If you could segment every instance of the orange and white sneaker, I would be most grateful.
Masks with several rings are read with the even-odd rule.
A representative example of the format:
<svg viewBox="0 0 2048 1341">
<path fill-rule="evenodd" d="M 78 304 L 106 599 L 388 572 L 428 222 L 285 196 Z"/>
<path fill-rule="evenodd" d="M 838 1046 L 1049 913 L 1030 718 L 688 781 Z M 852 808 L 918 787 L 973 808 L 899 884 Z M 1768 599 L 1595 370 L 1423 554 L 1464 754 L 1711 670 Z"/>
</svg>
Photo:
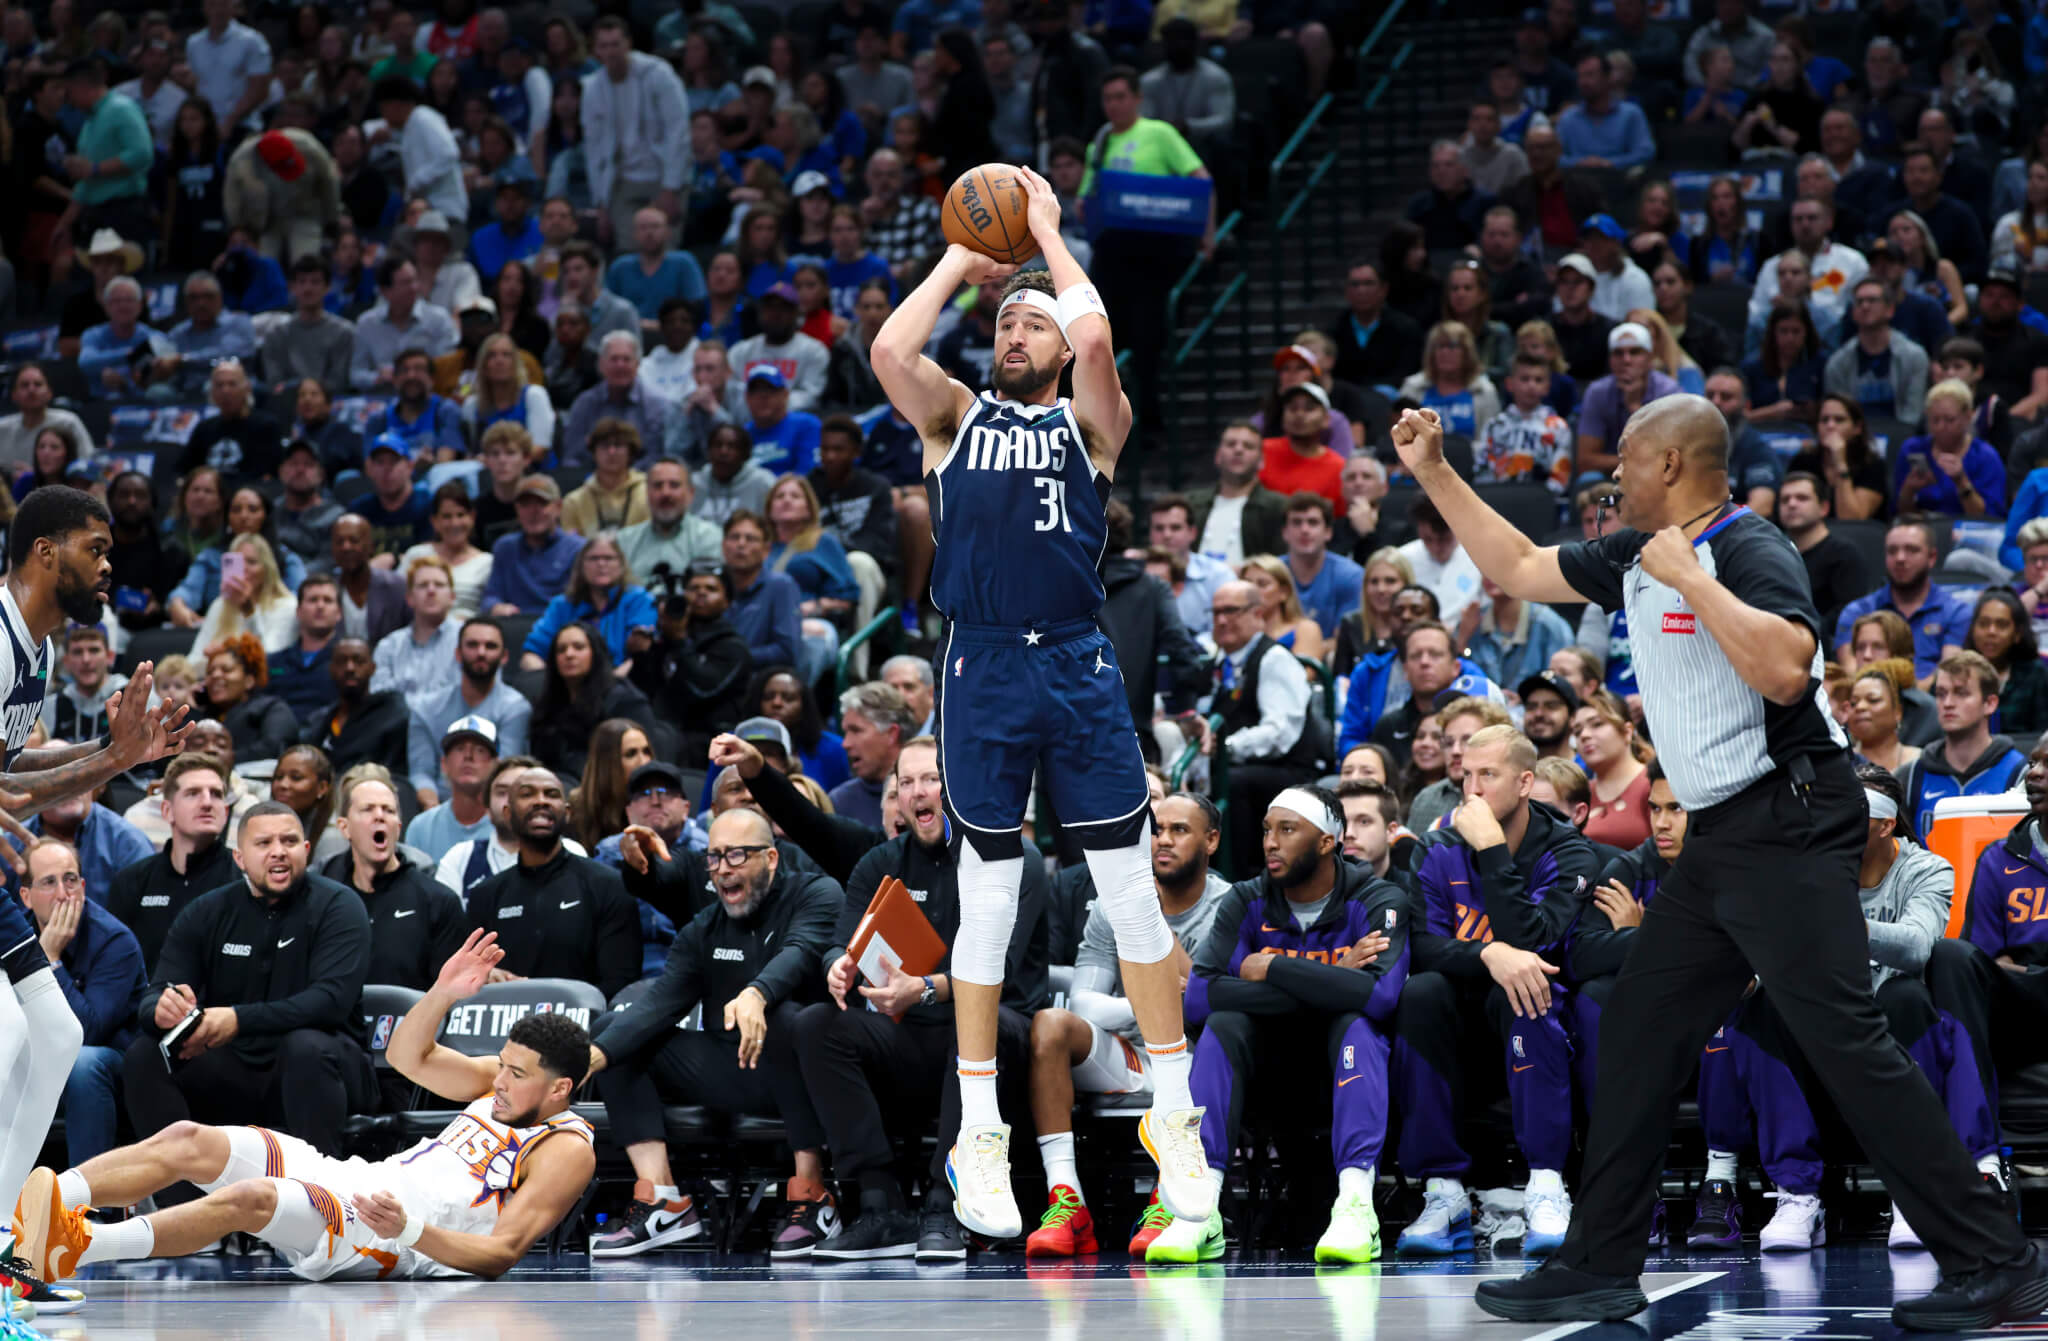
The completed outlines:
<svg viewBox="0 0 2048 1341">
<path fill-rule="evenodd" d="M 18 1200 L 12 1225 L 15 1241 L 13 1253 L 27 1264 L 29 1271 L 45 1282 L 65 1280 L 76 1274 L 79 1259 L 92 1240 L 92 1225 L 86 1218 L 84 1208 L 70 1209 L 64 1206 L 56 1171 L 40 1166 L 31 1173 Z"/>
<path fill-rule="evenodd" d="M 1198 1106 L 1163 1113 L 1155 1108 L 1147 1111 L 1139 1121 L 1139 1140 L 1160 1169 L 1156 1195 L 1174 1218 L 1206 1222 L 1216 1209 L 1216 1189 L 1202 1142 L 1202 1124 L 1206 1109 Z"/>
<path fill-rule="evenodd" d="M 1027 1257 L 1067 1258 L 1098 1253 L 1099 1248 L 1091 1213 L 1074 1188 L 1061 1184 L 1050 1189 L 1047 1208 L 1037 1229 L 1027 1239 L 1025 1249 Z"/>
<path fill-rule="evenodd" d="M 1128 1249 L 1133 1260 L 1142 1262 L 1151 1244 L 1172 1221 L 1173 1216 L 1160 1202 L 1156 1187 L 1149 1203 L 1136 1224 Z"/>
</svg>

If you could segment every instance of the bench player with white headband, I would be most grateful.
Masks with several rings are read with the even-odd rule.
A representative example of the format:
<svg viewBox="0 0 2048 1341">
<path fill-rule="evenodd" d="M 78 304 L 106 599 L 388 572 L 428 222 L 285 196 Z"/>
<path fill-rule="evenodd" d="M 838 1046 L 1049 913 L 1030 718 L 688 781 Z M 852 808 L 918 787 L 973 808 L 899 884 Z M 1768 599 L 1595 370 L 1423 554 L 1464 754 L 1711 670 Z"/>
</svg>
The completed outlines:
<svg viewBox="0 0 2048 1341">
<path fill-rule="evenodd" d="M 1013 268 L 955 244 L 884 325 L 872 345 L 872 366 L 895 408 L 920 431 L 936 547 L 931 596 L 948 621 L 937 672 L 937 732 L 944 791 L 959 867 L 961 923 L 950 961 L 963 1118 L 947 1167 L 956 1217 L 966 1228 L 993 1238 L 1015 1237 L 1023 1228 L 1009 1178 L 1009 1133 L 996 1098 L 1001 988 L 1025 859 L 1020 827 L 1034 776 L 1043 776 L 1062 824 L 1081 841 L 1102 907 L 1114 930 L 1124 988 L 1151 1059 L 1155 1101 L 1140 1123 L 1140 1139 L 1160 1166 L 1160 1199 L 1175 1216 L 1206 1222 L 1215 1202 L 1200 1139 L 1202 1112 L 1193 1103 L 1173 936 L 1160 910 L 1150 863 L 1148 791 L 1139 744 L 1114 651 L 1097 623 L 1105 589 L 1097 567 L 1107 538 L 1105 506 L 1133 415 L 1117 374 L 1108 313 L 1059 233 L 1060 208 L 1049 182 L 1019 167 L 1030 231 L 1049 268 L 1014 275 L 999 306 L 990 389 L 977 395 L 921 354 L 942 308 L 963 288 L 1011 274 Z M 1009 1044 L 1020 1070 L 1028 1053 L 1028 1025 Z M 1072 374 L 1072 398 L 1058 394 L 1062 372 Z"/>
<path fill-rule="evenodd" d="M 515 1023 L 496 1058 L 468 1057 L 434 1042 L 449 1009 L 481 988 L 502 954 L 492 933 L 477 931 L 442 969 L 436 984 L 393 1030 L 386 1057 L 407 1079 L 467 1107 L 437 1135 L 379 1163 L 329 1158 L 297 1138 L 256 1127 L 176 1123 L 145 1142 L 106 1153 L 60 1175 L 45 1167 L 34 1170 L 15 1210 L 17 1250 L 45 1280 L 64 1279 L 94 1262 L 194 1254 L 234 1230 L 259 1236 L 305 1280 L 501 1276 L 577 1204 L 595 1171 L 592 1130 L 568 1105 L 591 1060 L 588 1035 L 565 1014 L 532 1014 Z M 185 1179 L 208 1194 L 197 1201 L 115 1224 L 97 1224 L 84 1216 L 89 1206 L 131 1204 Z"/>
</svg>

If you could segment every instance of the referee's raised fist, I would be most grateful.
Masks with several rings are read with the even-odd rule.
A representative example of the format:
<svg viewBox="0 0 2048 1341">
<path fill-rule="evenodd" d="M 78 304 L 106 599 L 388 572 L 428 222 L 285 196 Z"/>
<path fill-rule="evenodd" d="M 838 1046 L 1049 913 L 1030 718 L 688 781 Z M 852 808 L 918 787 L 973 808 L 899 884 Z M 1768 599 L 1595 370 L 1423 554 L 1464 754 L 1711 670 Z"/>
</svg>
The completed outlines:
<svg viewBox="0 0 2048 1341">
<path fill-rule="evenodd" d="M 1426 409 L 1405 410 L 1391 428 L 1390 437 L 1402 461 L 1412 472 L 1421 467 L 1442 460 L 1442 424 L 1435 411 Z"/>
</svg>

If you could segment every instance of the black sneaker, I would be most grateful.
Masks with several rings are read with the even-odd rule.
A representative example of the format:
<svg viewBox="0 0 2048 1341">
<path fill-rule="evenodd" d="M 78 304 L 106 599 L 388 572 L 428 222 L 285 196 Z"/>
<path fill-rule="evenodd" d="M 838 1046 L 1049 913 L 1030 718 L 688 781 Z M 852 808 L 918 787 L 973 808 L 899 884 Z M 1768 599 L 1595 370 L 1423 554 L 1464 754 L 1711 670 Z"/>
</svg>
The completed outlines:
<svg viewBox="0 0 2048 1341">
<path fill-rule="evenodd" d="M 11 1294 L 14 1299 L 26 1301 L 34 1306 L 34 1316 L 50 1317 L 73 1313 L 84 1306 L 86 1296 L 77 1289 L 50 1285 L 35 1276 L 31 1265 L 18 1256 L 0 1256 L 0 1318 L 5 1316 L 5 1297 Z"/>
<path fill-rule="evenodd" d="M 926 1208 L 922 1215 L 920 1232 L 914 1257 L 920 1262 L 964 1262 L 967 1252 L 964 1231 L 950 1208 Z"/>
<path fill-rule="evenodd" d="M 1920 1331 L 1956 1331 L 1988 1329 L 2003 1323 L 2031 1318 L 2048 1309 L 2048 1265 L 2037 1245 L 2030 1242 L 2024 1255 L 2014 1263 L 1951 1275 L 1946 1273 L 1929 1295 L 1896 1304 L 1891 1315 L 1892 1324 L 1902 1329 Z"/>
<path fill-rule="evenodd" d="M 783 1220 L 772 1241 L 769 1255 L 772 1259 L 785 1260 L 809 1257 L 819 1245 L 838 1236 L 843 1228 L 835 1204 L 829 1199 L 789 1201 L 785 1203 Z"/>
<path fill-rule="evenodd" d="M 1515 1280 L 1485 1280 L 1475 1290 L 1475 1301 L 1482 1310 L 1497 1317 L 1520 1322 L 1619 1321 L 1644 1310 L 1648 1303 L 1637 1277 L 1598 1275 L 1563 1266 L 1554 1257 Z"/>
<path fill-rule="evenodd" d="M 679 1244 L 702 1235 L 705 1231 L 692 1199 L 686 1196 L 680 1202 L 665 1202 L 658 1205 L 636 1200 L 631 1202 L 621 1221 L 590 1239 L 590 1255 L 594 1258 L 621 1258 Z"/>
<path fill-rule="evenodd" d="M 918 1222 L 908 1211 L 870 1210 L 836 1236 L 814 1246 L 811 1256 L 814 1261 L 854 1261 L 912 1257 L 918 1248 Z"/>
<path fill-rule="evenodd" d="M 1703 1184 L 1697 1197 L 1695 1218 L 1687 1234 L 1687 1245 L 1696 1248 L 1731 1250 L 1742 1245 L 1741 1207 L 1734 1183 L 1727 1180 L 1710 1179 Z"/>
</svg>

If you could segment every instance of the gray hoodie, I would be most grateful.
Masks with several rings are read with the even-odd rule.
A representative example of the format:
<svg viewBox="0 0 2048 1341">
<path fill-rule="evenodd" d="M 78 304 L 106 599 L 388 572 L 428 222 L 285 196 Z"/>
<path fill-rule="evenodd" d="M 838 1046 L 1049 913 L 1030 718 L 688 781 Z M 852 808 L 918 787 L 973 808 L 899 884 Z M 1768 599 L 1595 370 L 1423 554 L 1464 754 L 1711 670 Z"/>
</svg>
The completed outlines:
<svg viewBox="0 0 2048 1341">
<path fill-rule="evenodd" d="M 1867 921 L 1874 991 L 1891 977 L 1923 973 L 1934 943 L 1944 936 L 1950 914 L 1955 882 L 1954 871 L 1947 861 L 1907 839 L 1899 839 L 1896 860 L 1876 887 L 1859 891 Z"/>
<path fill-rule="evenodd" d="M 735 512 L 745 510 L 765 514 L 766 499 L 776 477 L 768 470 L 750 461 L 739 470 L 730 482 L 721 483 L 716 480 L 709 464 L 693 473 L 694 500 L 691 511 L 696 515 L 721 525 Z"/>
</svg>

